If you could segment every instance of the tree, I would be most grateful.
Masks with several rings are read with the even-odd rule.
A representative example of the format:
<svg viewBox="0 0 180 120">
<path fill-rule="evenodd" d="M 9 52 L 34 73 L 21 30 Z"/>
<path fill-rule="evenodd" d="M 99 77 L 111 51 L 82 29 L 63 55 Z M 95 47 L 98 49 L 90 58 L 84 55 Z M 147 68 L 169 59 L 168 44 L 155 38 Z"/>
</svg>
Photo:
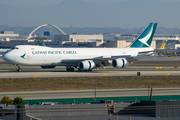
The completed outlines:
<svg viewBox="0 0 180 120">
<path fill-rule="evenodd" d="M 19 97 L 16 97 L 15 99 L 14 97 L 13 104 L 18 105 L 24 105 L 25 104 L 25 100 L 24 102 L 23 98 Z"/>
<path fill-rule="evenodd" d="M 6 104 L 6 106 L 9 104 L 13 104 L 13 100 L 11 99 L 9 98 L 11 97 L 5 96 L 1 99 L 1 102 Z"/>
</svg>

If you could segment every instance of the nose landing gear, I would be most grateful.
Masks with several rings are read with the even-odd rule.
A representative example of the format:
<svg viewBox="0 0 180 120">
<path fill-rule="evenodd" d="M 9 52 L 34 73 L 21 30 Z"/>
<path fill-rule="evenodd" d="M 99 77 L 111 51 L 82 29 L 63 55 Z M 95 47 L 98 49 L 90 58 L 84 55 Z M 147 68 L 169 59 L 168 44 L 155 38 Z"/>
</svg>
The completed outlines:
<svg viewBox="0 0 180 120">
<path fill-rule="evenodd" d="M 17 71 L 20 72 L 22 71 L 19 64 L 18 66 L 17 64 L 18 68 Z"/>
</svg>

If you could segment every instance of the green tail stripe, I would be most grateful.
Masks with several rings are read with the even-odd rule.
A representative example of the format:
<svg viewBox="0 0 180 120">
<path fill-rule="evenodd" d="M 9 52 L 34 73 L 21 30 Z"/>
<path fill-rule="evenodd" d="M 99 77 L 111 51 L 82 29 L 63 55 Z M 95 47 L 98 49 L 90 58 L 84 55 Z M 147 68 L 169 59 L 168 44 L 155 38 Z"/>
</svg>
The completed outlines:
<svg viewBox="0 0 180 120">
<path fill-rule="evenodd" d="M 152 42 L 153 37 L 157 26 L 157 23 L 150 23 L 149 25 L 138 37 L 130 46 L 132 48 L 137 48 L 150 47 Z"/>
</svg>

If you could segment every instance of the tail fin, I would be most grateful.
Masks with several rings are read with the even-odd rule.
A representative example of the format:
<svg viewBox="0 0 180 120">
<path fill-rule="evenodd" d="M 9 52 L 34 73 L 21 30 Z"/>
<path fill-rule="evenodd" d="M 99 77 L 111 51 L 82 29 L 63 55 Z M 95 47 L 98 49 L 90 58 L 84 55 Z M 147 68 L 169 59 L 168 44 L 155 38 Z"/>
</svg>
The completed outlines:
<svg viewBox="0 0 180 120">
<path fill-rule="evenodd" d="M 157 26 L 157 23 L 150 23 L 149 25 L 138 37 L 130 46 L 132 48 L 142 48 L 151 46 L 151 43 Z"/>
<path fill-rule="evenodd" d="M 165 43 L 163 43 L 161 47 L 160 48 L 160 49 L 164 49 L 165 47 Z"/>
<path fill-rule="evenodd" d="M 42 43 L 42 46 L 46 47 L 45 43 Z"/>
</svg>

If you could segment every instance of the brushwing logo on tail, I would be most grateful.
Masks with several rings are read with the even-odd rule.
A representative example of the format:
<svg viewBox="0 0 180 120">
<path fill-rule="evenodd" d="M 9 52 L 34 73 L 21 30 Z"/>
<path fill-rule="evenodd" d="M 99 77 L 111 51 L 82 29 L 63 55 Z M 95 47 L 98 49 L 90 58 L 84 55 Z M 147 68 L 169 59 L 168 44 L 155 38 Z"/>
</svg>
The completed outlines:
<svg viewBox="0 0 180 120">
<path fill-rule="evenodd" d="M 138 39 L 138 40 L 149 47 L 149 44 L 147 42 L 151 36 L 153 30 L 153 26 L 150 31 L 144 38 L 140 39 Z"/>
<path fill-rule="evenodd" d="M 152 42 L 153 37 L 157 26 L 157 23 L 150 23 L 149 25 L 137 38 L 130 46 L 132 48 L 139 48 L 150 47 Z"/>
</svg>

